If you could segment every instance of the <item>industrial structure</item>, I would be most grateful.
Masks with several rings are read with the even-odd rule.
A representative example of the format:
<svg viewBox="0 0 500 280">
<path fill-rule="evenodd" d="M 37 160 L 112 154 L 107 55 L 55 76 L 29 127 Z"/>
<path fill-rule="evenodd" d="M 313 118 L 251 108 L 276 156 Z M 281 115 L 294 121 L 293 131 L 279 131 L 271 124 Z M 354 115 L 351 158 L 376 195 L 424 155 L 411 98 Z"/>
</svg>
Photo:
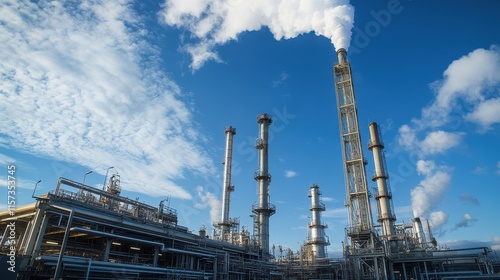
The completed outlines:
<svg viewBox="0 0 500 280">
<path fill-rule="evenodd" d="M 239 220 L 236 218 L 231 219 L 229 216 L 231 196 L 231 192 L 234 192 L 234 187 L 231 182 L 232 162 L 233 138 L 236 133 L 236 129 L 230 126 L 225 128 L 226 140 L 226 144 L 225 157 L 223 162 L 224 166 L 223 184 L 222 193 L 222 215 L 220 223 L 214 223 L 214 238 L 218 240 L 225 241 L 233 243 L 239 228 Z"/>
<path fill-rule="evenodd" d="M 121 195 L 120 175 L 114 174 L 104 183 L 105 189 L 96 188 L 61 177 L 54 189 L 38 197 L 32 196 L 37 202 L 15 209 L 14 217 L 11 211 L 0 212 L 0 264 L 14 262 L 17 279 L 223 279 L 342 279 L 346 280 L 447 279 L 500 279 L 499 265 L 490 258 L 491 249 L 485 247 L 450 250 L 439 249 L 427 223 L 428 235 L 426 239 L 421 217 L 416 217 L 409 223 L 397 222 L 392 200 L 389 175 L 384 156 L 384 147 L 378 123 L 369 124 L 370 140 L 366 148 L 373 153 L 375 170 L 371 180 L 376 183 L 373 195 L 369 190 L 365 166 L 368 161 L 364 158 L 351 70 L 346 51 L 341 49 L 337 52 L 338 62 L 333 69 L 339 120 L 346 195 L 345 205 L 348 211 L 349 223 L 345 229 L 342 258 L 335 259 L 328 256 L 327 246 L 330 244 L 321 215 L 325 208 L 318 185 L 312 184 L 309 189 L 311 218 L 308 225 L 308 235 L 297 253 L 278 244 L 278 255 L 275 245 L 269 246 L 270 218 L 276 211 L 276 207 L 270 202 L 269 187 L 271 180 L 269 169 L 269 128 L 273 119 L 267 114 L 258 115 L 259 135 L 255 146 L 259 156 L 259 167 L 254 174 L 257 185 L 257 202 L 248 208 L 254 218 L 252 233 L 244 228 L 240 231 L 238 218 L 230 218 L 231 193 L 235 190 L 231 182 L 233 140 L 236 130 L 230 126 L 225 128 L 226 142 L 224 165 L 221 220 L 213 224 L 213 237 L 207 237 L 205 226 L 195 233 L 178 223 L 178 212 L 165 204 L 164 199 L 155 207 Z M 371 200 L 373 196 L 377 206 L 376 224 L 372 219 Z M 11 271 L 0 271 L 0 279 L 10 279 Z"/>
</svg>

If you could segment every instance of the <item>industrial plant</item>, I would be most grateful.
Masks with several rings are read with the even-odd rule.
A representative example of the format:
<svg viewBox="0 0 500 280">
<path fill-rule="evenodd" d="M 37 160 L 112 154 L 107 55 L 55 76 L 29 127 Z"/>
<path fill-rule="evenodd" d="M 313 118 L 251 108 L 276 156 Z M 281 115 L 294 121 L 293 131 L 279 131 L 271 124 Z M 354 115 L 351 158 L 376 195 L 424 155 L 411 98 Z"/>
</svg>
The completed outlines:
<svg viewBox="0 0 500 280">
<path fill-rule="evenodd" d="M 269 127 L 273 124 L 272 116 L 264 113 L 257 116 L 259 135 L 255 144 L 258 155 L 258 168 L 254 175 L 257 185 L 257 202 L 247 208 L 253 219 L 252 228 L 240 227 L 239 218 L 230 217 L 231 195 L 235 188 L 231 183 L 233 141 L 237 129 L 229 125 L 224 131 L 226 136 L 222 189 L 222 208 L 220 221 L 215 222 L 211 233 L 203 226 L 194 232 L 178 223 L 178 214 L 165 199 L 155 205 L 149 205 L 123 196 L 119 174 L 112 174 L 105 182 L 105 189 L 100 189 L 61 177 L 54 189 L 40 196 L 33 196 L 35 203 L 16 208 L 14 217 L 7 211 L 0 212 L 0 258 L 2 265 L 14 259 L 17 279 L 211 279 L 338 279 L 351 280 L 374 279 L 378 280 L 417 279 L 500 279 L 499 265 L 491 256 L 491 248 L 481 247 L 451 250 L 439 248 L 427 222 L 421 217 L 414 217 L 410 223 L 398 223 L 393 206 L 389 175 L 384 156 L 384 146 L 379 125 L 373 121 L 368 127 L 370 138 L 366 147 L 373 154 L 374 174 L 370 179 L 377 185 L 375 192 L 369 191 L 366 170 L 367 161 L 364 155 L 351 70 L 345 49 L 338 49 L 338 62 L 333 68 L 345 181 L 345 202 L 349 223 L 345 228 L 342 259 L 328 256 L 329 237 L 324 233 L 328 225 L 322 222 L 322 213 L 325 209 L 319 184 L 309 185 L 310 208 L 307 238 L 297 252 L 269 244 L 271 217 L 279 210 L 270 200 L 271 174 L 269 168 Z M 372 213 L 371 202 L 376 203 L 377 213 Z"/>
</svg>

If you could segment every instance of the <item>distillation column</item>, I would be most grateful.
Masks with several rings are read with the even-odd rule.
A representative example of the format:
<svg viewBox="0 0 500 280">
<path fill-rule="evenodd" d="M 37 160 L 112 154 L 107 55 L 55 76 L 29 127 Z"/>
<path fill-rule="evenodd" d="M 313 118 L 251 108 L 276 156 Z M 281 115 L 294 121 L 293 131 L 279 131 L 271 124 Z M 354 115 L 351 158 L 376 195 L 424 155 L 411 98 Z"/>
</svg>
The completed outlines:
<svg viewBox="0 0 500 280">
<path fill-rule="evenodd" d="M 310 188 L 308 197 L 312 198 L 311 199 L 311 205 L 310 209 L 311 213 L 311 222 L 309 223 L 310 239 L 307 243 L 311 246 L 314 258 L 326 258 L 325 246 L 331 245 L 330 244 L 325 236 L 324 231 L 327 225 L 321 223 L 321 212 L 326 210 L 324 204 L 320 201 L 320 197 L 321 193 L 319 190 L 319 185 L 313 184 Z"/>
<path fill-rule="evenodd" d="M 365 247 L 373 245 L 372 234 L 372 229 L 373 225 L 365 167 L 366 161 L 363 156 L 354 91 L 350 64 L 346 59 L 347 54 L 345 49 L 340 49 L 337 51 L 338 59 L 338 64 L 334 65 L 334 77 L 339 117 L 342 151 L 344 166 L 347 198 L 346 199 L 346 207 L 348 208 L 350 225 L 348 233 L 352 243 L 358 247 Z"/>
<path fill-rule="evenodd" d="M 234 187 L 231 183 L 232 157 L 233 141 L 233 137 L 236 133 L 236 129 L 230 126 L 225 128 L 226 140 L 226 145 L 225 158 L 223 163 L 224 165 L 223 190 L 222 199 L 222 216 L 221 221 L 218 225 L 220 228 L 220 239 L 223 241 L 228 241 L 228 236 L 231 226 L 231 222 L 229 218 L 230 202 L 230 196 L 232 191 L 234 191 Z"/>
<path fill-rule="evenodd" d="M 394 222 L 396 218 L 392 203 L 392 195 L 388 179 L 389 177 L 386 171 L 385 157 L 383 153 L 384 145 L 381 136 L 379 127 L 377 123 L 373 122 L 369 125 L 370 136 L 371 138 L 367 148 L 373 152 L 375 172 L 371 180 L 377 183 L 377 193 L 374 195 L 377 202 L 378 213 L 377 220 L 381 223 L 382 229 L 382 236 L 387 240 L 392 240 L 395 234 Z"/>
<path fill-rule="evenodd" d="M 258 192 L 259 200 L 258 204 L 254 204 L 252 208 L 252 212 L 257 215 L 257 231 L 258 243 L 264 255 L 265 256 L 269 254 L 269 217 L 275 213 L 275 206 L 270 203 L 269 190 L 269 184 L 271 180 L 271 176 L 268 170 L 268 142 L 269 126 L 272 122 L 271 117 L 267 114 L 262 114 L 257 117 L 257 121 L 260 126 L 260 136 L 256 143 L 256 148 L 259 152 L 259 169 L 255 172 L 254 177 L 258 184 L 259 188 Z"/>
<path fill-rule="evenodd" d="M 422 223 L 420 218 L 419 217 L 415 217 L 413 220 L 413 236 L 416 241 L 417 241 L 418 245 L 423 248 L 425 245 L 426 241 Z"/>
</svg>

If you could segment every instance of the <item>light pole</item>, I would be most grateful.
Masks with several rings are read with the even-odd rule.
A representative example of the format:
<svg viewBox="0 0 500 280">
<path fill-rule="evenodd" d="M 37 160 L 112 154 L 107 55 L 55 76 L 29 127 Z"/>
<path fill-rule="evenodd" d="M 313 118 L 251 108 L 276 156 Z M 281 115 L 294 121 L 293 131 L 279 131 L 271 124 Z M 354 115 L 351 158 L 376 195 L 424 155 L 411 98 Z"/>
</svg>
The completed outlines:
<svg viewBox="0 0 500 280">
<path fill-rule="evenodd" d="M 105 191 L 106 183 L 107 178 L 109 170 L 115 167 L 112 166 L 110 167 L 108 167 L 106 173 L 103 185 L 103 191 Z"/>
<path fill-rule="evenodd" d="M 89 172 L 86 172 L 83 178 L 83 180 L 82 185 L 85 186 L 85 180 L 87 175 L 92 173 L 92 171 L 87 171 Z"/>
<path fill-rule="evenodd" d="M 35 185 L 32 196 L 32 198 L 35 198 L 35 196 L 34 196 L 37 186 L 41 181 L 40 179 Z"/>
</svg>

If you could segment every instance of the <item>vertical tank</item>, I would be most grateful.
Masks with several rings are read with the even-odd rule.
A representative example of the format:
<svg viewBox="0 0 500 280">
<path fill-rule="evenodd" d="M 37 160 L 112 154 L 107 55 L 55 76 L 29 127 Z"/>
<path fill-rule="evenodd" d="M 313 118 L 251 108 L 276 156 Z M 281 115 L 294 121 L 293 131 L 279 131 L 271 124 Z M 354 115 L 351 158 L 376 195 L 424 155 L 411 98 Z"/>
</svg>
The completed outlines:
<svg viewBox="0 0 500 280">
<path fill-rule="evenodd" d="M 356 244 L 354 247 L 359 248 L 365 248 L 373 246 L 373 226 L 371 209 L 367 184 L 365 165 L 366 161 L 363 155 L 354 90 L 350 65 L 346 58 L 347 54 L 345 49 L 342 48 L 337 51 L 338 59 L 338 64 L 334 65 L 334 77 L 338 110 L 344 168 L 344 173 L 346 189 L 346 204 L 349 214 L 349 223 L 348 234 L 352 242 Z"/>
<path fill-rule="evenodd" d="M 228 235 L 230 228 L 229 209 L 230 211 L 230 196 L 232 191 L 234 191 L 234 187 L 231 183 L 232 157 L 233 141 L 233 137 L 236 133 L 236 129 L 230 126 L 225 128 L 226 140 L 226 145 L 225 158 L 223 163 L 224 165 L 223 188 L 222 201 L 222 216 L 220 224 L 219 222 L 220 230 L 220 240 L 227 240 Z"/>
<path fill-rule="evenodd" d="M 395 236 L 394 222 L 396 218 L 392 204 L 392 195 L 388 179 L 389 177 L 386 169 L 385 158 L 383 151 L 384 146 L 382 140 L 379 127 L 377 123 L 373 122 L 369 124 L 370 137 L 370 141 L 367 148 L 373 152 L 375 169 L 375 173 L 372 178 L 372 181 L 376 182 L 377 186 L 377 192 L 375 196 L 377 203 L 378 212 L 377 219 L 381 224 L 382 228 L 382 236 L 387 240 L 392 240 Z"/>
<path fill-rule="evenodd" d="M 423 229 L 423 226 L 420 218 L 419 217 L 415 217 L 413 221 L 413 232 L 414 238 L 422 248 L 425 244 L 426 243 L 425 236 Z"/>
<path fill-rule="evenodd" d="M 267 114 L 262 114 L 257 117 L 257 122 L 260 128 L 260 136 L 257 140 L 256 147 L 259 153 L 259 169 L 254 173 L 254 178 L 258 183 L 258 203 L 253 205 L 252 212 L 257 215 L 256 219 L 257 237 L 259 246 L 265 256 L 269 255 L 269 217 L 275 213 L 275 206 L 270 203 L 269 190 L 269 185 L 271 180 L 271 176 L 268 169 L 268 154 L 269 126 L 272 122 L 272 118 Z"/>
<path fill-rule="evenodd" d="M 313 184 L 310 188 L 308 197 L 312 198 L 311 199 L 311 205 L 310 209 L 311 213 L 311 220 L 309 224 L 310 238 L 307 243 L 311 246 L 312 252 L 314 259 L 326 257 L 325 246 L 328 246 L 329 244 L 324 231 L 327 226 L 321 223 L 321 212 L 325 211 L 325 206 L 320 200 L 321 193 L 319 190 L 319 185 Z"/>
</svg>

